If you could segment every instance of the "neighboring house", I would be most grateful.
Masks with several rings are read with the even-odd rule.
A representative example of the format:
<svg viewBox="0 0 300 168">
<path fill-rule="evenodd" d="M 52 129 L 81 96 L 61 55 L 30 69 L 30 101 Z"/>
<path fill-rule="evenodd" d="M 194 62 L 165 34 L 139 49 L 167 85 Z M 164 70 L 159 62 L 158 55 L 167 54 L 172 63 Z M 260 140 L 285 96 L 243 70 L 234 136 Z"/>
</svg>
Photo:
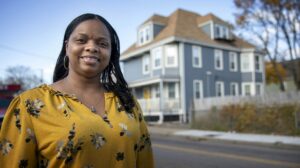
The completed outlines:
<svg viewBox="0 0 300 168">
<path fill-rule="evenodd" d="M 184 122 L 190 122 L 190 109 L 194 99 L 201 99 L 209 97 L 221 97 L 229 95 L 261 95 L 264 91 L 264 72 L 263 55 L 256 50 L 255 46 L 235 36 L 232 32 L 233 26 L 212 14 L 202 15 L 181 9 L 180 8 L 167 17 L 158 15 L 154 15 L 148 19 L 138 27 L 137 36 L 137 42 L 127 49 L 121 55 L 122 67 L 125 78 L 142 107 L 146 120 L 159 122 L 177 120 Z"/>
</svg>

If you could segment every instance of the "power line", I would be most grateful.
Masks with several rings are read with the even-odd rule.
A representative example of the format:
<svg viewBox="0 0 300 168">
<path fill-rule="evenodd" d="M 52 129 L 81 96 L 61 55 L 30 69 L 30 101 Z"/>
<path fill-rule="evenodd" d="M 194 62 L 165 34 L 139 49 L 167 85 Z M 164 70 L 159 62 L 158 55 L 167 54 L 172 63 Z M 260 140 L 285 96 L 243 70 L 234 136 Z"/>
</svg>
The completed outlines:
<svg viewBox="0 0 300 168">
<path fill-rule="evenodd" d="M 45 56 L 44 56 L 30 52 L 18 49 L 8 46 L 1 44 L 0 43 L 0 48 L 15 52 L 17 52 L 28 56 L 41 58 L 45 58 L 53 60 L 53 58 Z"/>
</svg>

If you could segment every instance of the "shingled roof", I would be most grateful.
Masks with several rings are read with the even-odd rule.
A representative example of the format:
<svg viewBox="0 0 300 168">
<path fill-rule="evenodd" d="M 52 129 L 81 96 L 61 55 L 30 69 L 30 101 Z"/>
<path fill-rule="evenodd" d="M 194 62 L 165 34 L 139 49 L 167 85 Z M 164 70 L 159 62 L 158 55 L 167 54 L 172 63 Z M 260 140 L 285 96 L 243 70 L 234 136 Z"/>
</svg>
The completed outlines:
<svg viewBox="0 0 300 168">
<path fill-rule="evenodd" d="M 210 20 L 215 21 L 213 22 L 225 24 L 229 26 L 233 26 L 232 25 L 222 20 L 211 13 L 204 16 L 202 16 L 199 14 L 181 9 L 177 9 L 177 10 L 167 17 L 155 14 L 145 21 L 144 23 L 151 21 L 155 23 L 158 23 L 166 25 L 152 41 L 144 45 L 139 46 L 135 43 L 125 50 L 122 54 L 123 55 L 129 54 L 139 49 L 141 49 L 155 43 L 160 41 L 169 37 L 174 37 L 192 40 L 193 41 L 198 41 L 210 45 L 221 45 L 226 47 L 245 48 L 255 48 L 255 46 L 235 36 L 233 41 L 229 41 L 215 40 L 211 38 L 200 29 L 198 25 L 206 22 Z"/>
</svg>

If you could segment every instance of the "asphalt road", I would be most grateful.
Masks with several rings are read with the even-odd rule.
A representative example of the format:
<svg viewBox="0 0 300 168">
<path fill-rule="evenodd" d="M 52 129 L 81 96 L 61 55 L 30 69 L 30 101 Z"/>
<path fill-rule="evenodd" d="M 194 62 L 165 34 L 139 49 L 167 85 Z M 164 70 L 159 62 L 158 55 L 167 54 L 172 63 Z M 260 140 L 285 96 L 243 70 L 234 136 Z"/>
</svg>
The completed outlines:
<svg viewBox="0 0 300 168">
<path fill-rule="evenodd" d="M 278 147 L 255 144 L 236 144 L 228 142 L 205 140 L 207 141 L 196 141 L 174 136 L 168 136 L 152 134 L 151 136 L 154 153 L 156 168 L 287 168 L 289 167 L 300 168 L 300 148 L 292 148 Z"/>
</svg>

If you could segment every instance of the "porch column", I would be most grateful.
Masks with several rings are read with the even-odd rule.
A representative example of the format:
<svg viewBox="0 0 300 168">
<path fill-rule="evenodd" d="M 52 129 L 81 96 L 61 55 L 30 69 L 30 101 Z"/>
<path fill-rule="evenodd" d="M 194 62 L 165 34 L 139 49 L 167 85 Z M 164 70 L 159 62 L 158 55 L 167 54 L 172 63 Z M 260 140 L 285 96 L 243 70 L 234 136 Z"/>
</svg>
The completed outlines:
<svg viewBox="0 0 300 168">
<path fill-rule="evenodd" d="M 163 123 L 164 119 L 164 101 L 163 86 L 163 80 L 161 79 L 159 83 L 160 95 L 160 112 L 159 110 L 160 115 L 158 123 L 161 124 Z"/>
<path fill-rule="evenodd" d="M 163 112 L 164 108 L 164 102 L 163 87 L 163 80 L 160 80 L 159 84 L 160 98 L 160 112 Z"/>
</svg>

